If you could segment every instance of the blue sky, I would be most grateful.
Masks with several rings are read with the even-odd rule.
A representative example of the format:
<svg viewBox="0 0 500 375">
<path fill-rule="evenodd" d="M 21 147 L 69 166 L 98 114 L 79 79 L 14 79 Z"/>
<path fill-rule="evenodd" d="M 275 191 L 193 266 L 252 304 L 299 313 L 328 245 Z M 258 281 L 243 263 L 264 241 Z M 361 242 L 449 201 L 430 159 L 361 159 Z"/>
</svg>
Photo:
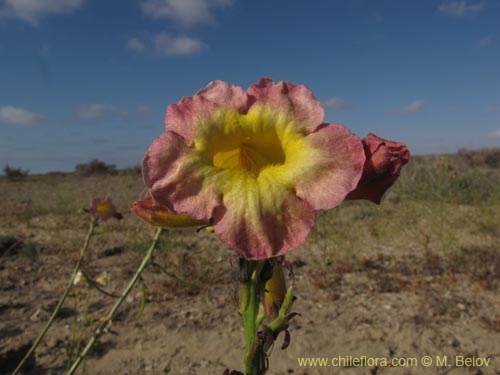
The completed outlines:
<svg viewBox="0 0 500 375">
<path fill-rule="evenodd" d="M 499 147 L 500 140 L 500 1 L 493 0 L 159 0 L 0 0 L 0 164 L 30 169 L 32 173 L 73 170 L 76 164 L 96 158 L 123 168 L 139 164 L 152 140 L 164 130 L 163 117 L 167 105 L 194 93 L 214 79 L 222 79 L 246 88 L 263 76 L 308 85 L 326 108 L 326 121 L 342 123 L 362 137 L 369 132 L 406 143 L 414 154 L 453 152 L 460 148 Z"/>
</svg>

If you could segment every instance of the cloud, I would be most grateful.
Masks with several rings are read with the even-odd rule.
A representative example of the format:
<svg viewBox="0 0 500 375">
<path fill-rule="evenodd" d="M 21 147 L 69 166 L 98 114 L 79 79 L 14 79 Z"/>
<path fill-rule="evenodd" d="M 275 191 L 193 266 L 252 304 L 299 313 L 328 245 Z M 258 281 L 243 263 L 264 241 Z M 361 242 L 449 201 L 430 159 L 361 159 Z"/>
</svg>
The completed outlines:
<svg viewBox="0 0 500 375">
<path fill-rule="evenodd" d="M 142 12 L 147 16 L 153 19 L 167 18 L 185 27 L 190 27 L 199 24 L 214 23 L 213 8 L 230 6 L 233 2 L 230 0 L 144 0 L 141 5 Z"/>
<path fill-rule="evenodd" d="M 489 133 L 487 133 L 487 137 L 490 138 L 500 138 L 500 129 L 498 130 L 496 130 Z"/>
<path fill-rule="evenodd" d="M 489 106 L 486 106 L 485 111 L 487 113 L 496 113 L 500 112 L 500 106 L 491 105 L 487 105 Z"/>
<path fill-rule="evenodd" d="M 190 55 L 197 54 L 205 50 L 208 47 L 200 40 L 195 38 L 191 38 L 186 36 L 174 37 L 162 32 L 155 36 L 154 41 L 155 49 L 158 54 L 165 56 L 173 56 Z"/>
<path fill-rule="evenodd" d="M 155 35 L 147 37 L 145 42 L 140 40 L 140 39 L 133 37 L 128 40 L 127 45 L 128 49 L 138 53 L 156 54 L 156 55 L 165 57 L 178 56 L 187 56 L 201 53 L 209 47 L 204 42 L 199 39 L 186 36 L 173 36 L 164 32 L 161 32 Z"/>
<path fill-rule="evenodd" d="M 4 0 L 0 0 L 3 5 L 0 9 L 0 17 L 11 18 L 17 18 L 27 22 L 34 26 L 38 25 L 39 19 L 47 15 L 62 13 L 70 13 L 82 6 L 85 0 Z"/>
<path fill-rule="evenodd" d="M 489 46 L 493 43 L 493 37 L 491 36 L 483 36 L 478 42 L 478 47 L 485 48 Z"/>
<path fill-rule="evenodd" d="M 45 117 L 39 114 L 34 113 L 21 108 L 18 108 L 10 106 L 4 106 L 0 108 L 0 123 L 4 123 L 8 124 L 26 126 L 34 126 L 47 120 Z"/>
<path fill-rule="evenodd" d="M 141 52 L 145 50 L 145 46 L 143 42 L 142 42 L 137 38 L 130 38 L 127 43 L 127 47 L 131 50 L 132 50 L 136 52 Z"/>
<path fill-rule="evenodd" d="M 415 100 L 412 102 L 407 106 L 400 111 L 403 113 L 407 113 L 405 114 L 414 113 L 420 111 L 423 107 L 425 105 L 426 101 L 422 99 L 418 99 L 420 100 Z"/>
<path fill-rule="evenodd" d="M 102 118 L 108 115 L 125 116 L 127 115 L 127 110 L 116 107 L 111 105 L 106 104 L 92 103 L 84 104 L 79 107 L 78 112 L 78 117 L 85 119 L 93 119 Z"/>
<path fill-rule="evenodd" d="M 136 108 L 137 112 L 143 115 L 148 115 L 152 114 L 156 112 L 155 109 L 149 106 L 145 105 L 138 105 Z"/>
<path fill-rule="evenodd" d="M 325 107 L 326 107 L 335 111 L 341 111 L 345 110 L 350 109 L 351 105 L 349 103 L 342 99 L 337 97 L 332 97 L 328 99 L 324 102 Z"/>
<path fill-rule="evenodd" d="M 462 17 L 468 14 L 473 13 L 480 13 L 484 8 L 484 4 L 476 2 L 469 5 L 467 0 L 456 0 L 454 1 L 449 1 L 442 3 L 438 9 L 441 12 L 447 15 L 457 17 Z"/>
</svg>

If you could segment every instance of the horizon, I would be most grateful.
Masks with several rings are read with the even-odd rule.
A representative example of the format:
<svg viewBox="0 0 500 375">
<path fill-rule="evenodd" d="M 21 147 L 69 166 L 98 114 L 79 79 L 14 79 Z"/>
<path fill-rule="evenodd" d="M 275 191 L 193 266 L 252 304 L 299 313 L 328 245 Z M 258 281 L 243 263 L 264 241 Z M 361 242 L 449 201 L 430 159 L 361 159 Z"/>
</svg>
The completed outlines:
<svg viewBox="0 0 500 375">
<path fill-rule="evenodd" d="M 416 158 L 430 158 L 442 156 L 460 157 L 461 152 L 473 153 L 492 152 L 500 151 L 500 147 L 492 147 L 488 148 L 469 149 L 461 148 L 454 152 L 446 153 L 424 154 L 410 154 L 411 156 L 410 161 Z M 32 176 L 41 176 L 53 174 L 78 174 L 77 168 L 78 164 L 75 165 L 72 170 L 52 170 L 33 174 L 29 168 L 24 169 L 7 163 L 2 170 L 0 177 L 6 177 L 5 168 L 9 167 L 13 170 L 18 170 L 21 172 L 27 172 L 27 175 Z M 103 162 L 107 167 L 114 168 L 116 173 L 123 172 L 133 172 L 134 169 L 138 168 L 142 168 L 141 161 L 135 165 L 119 167 L 115 164 L 109 163 L 105 160 L 98 159 L 90 159 L 79 164 L 88 164 L 93 161 Z M 81 176 L 89 176 L 101 174 L 101 173 L 90 172 L 88 175 L 84 174 Z M 102 172 L 102 174 L 112 174 L 115 172 Z M 142 175 L 142 172 L 137 173 Z"/>
<path fill-rule="evenodd" d="M 97 159 L 124 169 L 139 166 L 151 142 L 164 131 L 163 117 L 167 106 L 193 94 L 212 80 L 220 79 L 245 88 L 263 76 L 309 86 L 326 111 L 325 122 L 340 123 L 362 138 L 370 131 L 384 138 L 406 143 L 412 154 L 420 156 L 457 153 L 459 149 L 475 150 L 500 147 L 500 78 L 497 71 L 500 61 L 500 3 L 493 0 L 431 0 L 408 2 L 356 0 L 327 2 L 315 1 L 308 2 L 217 0 L 130 0 L 104 3 L 96 0 L 23 0 L 0 0 L 0 86 L 0 163 L 39 174 L 74 171 L 76 165 Z"/>
</svg>

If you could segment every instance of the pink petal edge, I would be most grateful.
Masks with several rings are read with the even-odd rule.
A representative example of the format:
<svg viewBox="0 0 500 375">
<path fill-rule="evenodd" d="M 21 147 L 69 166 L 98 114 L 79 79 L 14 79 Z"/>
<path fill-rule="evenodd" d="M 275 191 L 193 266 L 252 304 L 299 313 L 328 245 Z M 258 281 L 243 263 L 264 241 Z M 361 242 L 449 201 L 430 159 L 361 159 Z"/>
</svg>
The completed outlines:
<svg viewBox="0 0 500 375">
<path fill-rule="evenodd" d="M 309 176 L 303 181 L 298 181 L 296 185 L 296 190 L 297 196 L 305 200 L 316 210 L 324 210 L 333 208 L 341 204 L 349 192 L 355 189 L 361 177 L 365 160 L 365 155 L 362 143 L 359 137 L 355 134 L 351 133 L 349 129 L 339 124 L 323 124 L 317 131 L 308 135 L 307 139 L 311 141 L 314 146 L 325 152 L 323 159 L 319 160 L 315 168 L 321 171 L 321 176 Z"/>
<path fill-rule="evenodd" d="M 234 111 L 243 113 L 248 106 L 248 96 L 240 87 L 221 81 L 211 81 L 204 89 L 198 91 L 194 96 L 185 97 L 177 103 L 168 105 L 165 116 L 165 125 L 167 131 L 173 131 L 182 136 L 187 144 L 191 145 L 196 133 L 196 128 L 200 121 L 206 119 L 210 120 L 215 112 L 219 110 Z"/>
</svg>

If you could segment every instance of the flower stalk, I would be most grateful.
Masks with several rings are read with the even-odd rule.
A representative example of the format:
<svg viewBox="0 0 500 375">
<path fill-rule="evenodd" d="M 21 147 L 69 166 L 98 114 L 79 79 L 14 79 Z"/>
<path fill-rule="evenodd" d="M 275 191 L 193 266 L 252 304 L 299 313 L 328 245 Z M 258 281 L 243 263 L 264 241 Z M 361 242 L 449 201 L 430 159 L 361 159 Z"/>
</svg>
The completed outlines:
<svg viewBox="0 0 500 375">
<path fill-rule="evenodd" d="M 100 326 L 96 330 L 93 335 L 88 341 L 86 346 L 65 375 L 73 375 L 94 344 L 104 332 L 129 294 L 137 282 L 140 278 L 143 271 L 150 263 L 154 251 L 156 247 L 163 229 L 158 229 L 151 245 L 133 277 L 121 295 Z"/>
<path fill-rule="evenodd" d="M 264 375 L 268 369 L 268 350 L 275 340 L 280 332 L 285 331 L 288 327 L 288 321 L 293 315 L 288 314 L 293 298 L 293 289 L 291 285 L 282 296 L 276 293 L 270 293 L 271 289 L 274 292 L 281 288 L 276 288 L 276 279 L 281 281 L 283 263 L 281 259 L 273 258 L 266 260 L 254 261 L 240 258 L 240 302 L 239 311 L 243 319 L 245 334 L 245 344 L 246 348 L 244 362 L 246 375 Z"/>
<path fill-rule="evenodd" d="M 240 262 L 241 267 L 240 288 L 240 313 L 243 317 L 245 334 L 245 344 L 246 348 L 244 361 L 247 375 L 260 375 L 265 373 L 266 369 L 263 365 L 263 359 L 260 353 L 254 349 L 256 349 L 254 344 L 256 336 L 258 335 L 258 328 L 264 317 L 261 305 L 264 295 L 264 283 L 261 279 L 261 275 L 267 261 L 250 261 L 242 258 Z"/>
<path fill-rule="evenodd" d="M 40 343 L 60 311 L 73 285 L 83 259 L 89 246 L 90 240 L 92 238 L 98 219 L 94 217 L 91 217 L 89 229 L 76 264 L 74 268 L 65 290 L 62 295 L 52 314 L 44 327 L 29 350 L 25 355 L 12 374 L 13 375 L 19 374 L 22 368 L 34 352 Z"/>
</svg>

